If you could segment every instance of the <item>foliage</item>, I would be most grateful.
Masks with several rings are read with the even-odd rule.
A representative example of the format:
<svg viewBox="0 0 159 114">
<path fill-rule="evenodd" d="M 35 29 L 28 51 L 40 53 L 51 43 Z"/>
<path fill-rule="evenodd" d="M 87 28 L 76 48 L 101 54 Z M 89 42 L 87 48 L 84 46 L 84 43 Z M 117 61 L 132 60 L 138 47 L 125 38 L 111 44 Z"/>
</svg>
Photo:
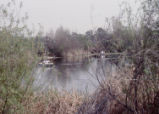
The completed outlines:
<svg viewBox="0 0 159 114">
<path fill-rule="evenodd" d="M 81 50 L 85 51 L 89 49 L 90 42 L 84 35 L 75 33 L 70 34 L 70 32 L 69 31 L 64 29 L 61 26 L 55 33 L 55 35 L 50 32 L 45 38 L 44 40 L 45 44 L 46 50 L 52 54 L 58 57 L 62 57 L 67 55 L 67 53 L 68 53 L 72 50 Z"/>
<path fill-rule="evenodd" d="M 140 18 L 141 22 L 138 22 L 138 28 L 132 21 L 128 21 L 128 25 L 123 25 L 121 20 L 117 20 L 118 24 L 115 24 L 113 31 L 114 41 L 118 45 L 118 49 L 122 49 L 125 53 L 122 58 L 126 58 L 132 61 L 132 68 L 130 68 L 130 73 L 127 71 L 123 71 L 117 74 L 114 78 L 112 75 L 110 80 L 106 79 L 105 81 L 100 81 L 100 85 L 99 89 L 92 99 L 88 100 L 88 101 L 83 103 L 83 104 L 79 110 L 79 113 L 89 113 L 93 114 L 100 113 L 108 113 L 112 114 L 116 113 L 127 114 L 158 114 L 159 112 L 158 107 L 159 109 L 159 88 L 158 84 L 159 74 L 159 36 L 158 22 L 159 0 L 144 0 L 141 5 L 141 14 Z M 126 12 L 128 16 L 131 12 Z M 124 73 L 124 75 L 120 74 Z M 124 68 L 119 68 L 122 69 Z"/>
<path fill-rule="evenodd" d="M 51 32 L 44 38 L 38 38 L 39 36 L 35 39 L 29 37 L 32 33 L 27 28 L 24 21 L 29 17 L 27 16 L 18 17 L 14 9 L 16 3 L 14 0 L 6 4 L 2 4 L 0 7 L 0 14 L 1 18 L 0 25 L 0 93 L 0 113 L 16 113 L 24 112 L 22 104 L 32 112 L 39 111 L 51 113 L 74 113 L 82 102 L 74 103 L 75 98 L 71 102 L 72 96 L 68 95 L 69 97 L 67 101 L 67 96 L 60 96 L 58 97 L 54 94 L 49 100 L 44 96 L 35 98 L 35 103 L 30 101 L 29 104 L 25 104 L 29 98 L 25 96 L 31 82 L 24 81 L 25 79 L 29 80 L 32 74 L 32 69 L 36 63 L 37 57 L 36 52 L 40 55 L 42 46 L 39 42 L 40 41 L 44 42 L 45 48 L 50 54 L 58 57 L 62 57 L 73 54 L 79 56 L 75 53 L 86 53 L 83 51 L 94 53 L 98 53 L 103 50 L 106 52 L 121 52 L 125 54 L 122 58 L 128 59 L 133 63 L 131 68 L 125 71 L 118 73 L 118 76 L 108 82 L 103 82 L 95 94 L 93 99 L 89 99 L 84 102 L 79 109 L 79 113 L 103 113 L 107 112 L 118 113 L 158 113 L 159 101 L 159 88 L 158 84 L 159 74 L 159 16 L 158 12 L 159 10 L 159 0 L 145 0 L 141 2 L 140 13 L 139 21 L 132 21 L 136 16 L 132 15 L 131 9 L 126 10 L 125 14 L 127 19 L 125 24 L 122 19 L 124 15 L 117 18 L 112 18 L 112 22 L 109 30 L 107 29 L 99 28 L 96 30 L 89 30 L 84 34 L 72 33 L 60 27 L 55 33 Z M 32 102 L 35 109 L 32 110 L 28 105 L 32 104 Z M 44 98 L 45 101 L 39 102 L 39 100 Z M 22 8 L 22 3 L 20 3 L 18 7 Z M 120 75 L 120 73 L 125 73 L 124 75 Z M 48 107 L 48 110 L 43 110 Z M 38 108 L 39 104 L 41 109 Z"/>
<path fill-rule="evenodd" d="M 24 22 L 27 18 L 26 16 L 22 17 L 17 17 L 14 9 L 17 5 L 17 1 L 11 1 L 6 4 L 1 4 L 0 9 L 0 14 L 2 19 L 0 23 L 0 113 L 4 114 L 5 113 L 16 113 L 20 110 L 22 110 L 22 106 L 21 103 L 24 98 L 25 94 L 28 90 L 28 84 L 30 81 L 32 72 L 32 68 L 33 68 L 37 58 L 36 51 L 34 43 L 34 39 L 27 37 L 30 35 L 30 31 L 25 27 Z M 18 7 L 18 8 L 22 8 L 22 3 L 20 3 Z M 22 83 L 22 81 L 27 83 L 26 84 Z M 23 87 L 21 86 L 24 85 Z"/>
<path fill-rule="evenodd" d="M 26 93 L 27 85 L 26 88 L 22 88 L 22 80 L 27 79 L 25 78 L 30 79 L 31 72 L 33 67 L 33 64 L 35 64 L 35 58 L 36 56 L 32 45 L 32 41 L 27 39 L 15 38 L 6 38 L 5 36 L 0 38 L 0 52 L 1 50 L 0 57 L 0 90 L 1 96 L 0 94 L 0 99 L 3 100 L 1 108 L 2 113 L 6 112 L 7 111 L 11 113 L 18 110 L 17 108 L 20 108 L 20 103 L 24 96 L 22 96 Z"/>
</svg>

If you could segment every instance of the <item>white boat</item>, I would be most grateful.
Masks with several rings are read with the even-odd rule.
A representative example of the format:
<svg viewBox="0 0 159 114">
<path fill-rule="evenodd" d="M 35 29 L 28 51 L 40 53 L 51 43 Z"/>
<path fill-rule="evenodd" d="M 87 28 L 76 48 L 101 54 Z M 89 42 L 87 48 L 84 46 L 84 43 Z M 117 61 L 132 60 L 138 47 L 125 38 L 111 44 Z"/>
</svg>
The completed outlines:
<svg viewBox="0 0 159 114">
<path fill-rule="evenodd" d="M 48 60 L 45 60 L 41 62 L 38 64 L 44 66 L 49 67 L 53 66 L 53 63 Z"/>
<path fill-rule="evenodd" d="M 44 56 L 44 59 L 49 60 L 55 59 L 53 58 L 55 57 L 48 56 Z"/>
</svg>

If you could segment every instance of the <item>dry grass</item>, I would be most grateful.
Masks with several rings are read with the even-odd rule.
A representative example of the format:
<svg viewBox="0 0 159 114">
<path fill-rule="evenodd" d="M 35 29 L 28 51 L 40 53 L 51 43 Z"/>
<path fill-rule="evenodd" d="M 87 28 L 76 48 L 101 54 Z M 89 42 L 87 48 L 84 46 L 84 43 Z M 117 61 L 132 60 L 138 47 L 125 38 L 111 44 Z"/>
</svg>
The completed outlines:
<svg viewBox="0 0 159 114">
<path fill-rule="evenodd" d="M 23 110 L 21 110 L 16 114 L 76 114 L 74 113 L 81 114 L 107 114 L 105 113 L 112 114 L 135 114 L 136 112 L 135 99 L 137 99 L 137 108 L 138 114 L 157 114 L 159 113 L 158 108 L 159 110 L 159 85 L 158 87 L 159 80 L 149 79 L 150 78 L 147 79 L 148 76 L 142 75 L 140 76 L 140 80 L 138 80 L 138 91 L 137 98 L 135 98 L 135 94 L 133 86 L 133 82 L 137 80 L 132 79 L 135 71 L 132 67 L 131 69 L 126 68 L 118 70 L 114 75 L 105 78 L 107 79 L 99 82 L 100 86 L 99 87 L 93 95 L 87 97 L 83 95 L 80 95 L 76 92 L 60 92 L 52 91 L 45 93 L 38 93 L 31 95 L 26 95 L 22 102 L 23 106 Z"/>
<path fill-rule="evenodd" d="M 64 58 L 68 61 L 81 61 L 83 58 L 88 57 L 91 55 L 90 52 L 82 50 L 83 49 L 71 49 L 73 50 L 69 50 L 68 52 L 63 53 Z"/>
<path fill-rule="evenodd" d="M 109 77 L 108 76 L 106 80 L 100 81 L 100 85 L 96 92 L 87 100 L 84 101 L 84 102 L 78 110 L 78 114 L 103 114 L 107 113 L 112 114 L 120 114 L 124 109 L 124 107 L 119 103 L 118 103 L 117 99 L 118 99 L 122 102 L 125 96 L 125 94 L 123 94 L 123 89 L 122 91 L 123 86 L 124 85 L 120 84 L 124 82 L 126 85 L 129 84 L 129 79 L 132 74 L 132 71 L 127 69 L 127 70 L 118 71 L 115 75 Z M 114 95 L 111 95 L 112 94 Z"/>
<path fill-rule="evenodd" d="M 134 88 L 131 88 L 133 80 L 132 79 L 134 70 L 130 70 L 126 69 L 127 70 L 118 71 L 118 75 L 110 77 L 110 78 L 105 81 L 101 82 L 100 81 L 100 86 L 96 92 L 89 100 L 85 100 L 85 101 L 78 110 L 78 114 L 106 114 L 104 113 L 113 114 L 136 114 L 134 113 L 143 114 L 157 114 L 159 113 L 158 108 L 159 110 L 159 94 L 158 89 L 156 85 L 157 84 L 159 83 L 157 80 L 145 80 L 142 77 L 147 77 L 145 76 L 141 76 L 140 82 L 139 80 L 138 83 L 138 87 L 137 98 L 135 98 L 135 95 Z M 136 113 L 136 108 L 135 99 L 137 99 L 137 111 Z"/>
<path fill-rule="evenodd" d="M 25 109 L 23 113 L 26 114 L 74 114 L 77 110 L 81 104 L 82 102 L 83 97 L 78 95 L 78 94 L 74 92 L 70 93 L 66 92 L 62 93 L 49 92 L 46 94 L 47 93 L 41 94 L 33 95 L 30 97 L 27 98 L 23 104 L 24 104 Z"/>
</svg>

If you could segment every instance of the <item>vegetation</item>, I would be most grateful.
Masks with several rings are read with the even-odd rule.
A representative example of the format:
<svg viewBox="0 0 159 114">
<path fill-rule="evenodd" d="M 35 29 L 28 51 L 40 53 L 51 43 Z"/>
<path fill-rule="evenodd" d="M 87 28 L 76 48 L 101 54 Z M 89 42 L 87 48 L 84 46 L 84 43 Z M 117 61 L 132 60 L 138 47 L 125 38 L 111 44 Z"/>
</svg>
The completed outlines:
<svg viewBox="0 0 159 114">
<path fill-rule="evenodd" d="M 132 19 L 137 18 L 131 12 L 131 8 L 126 8 L 126 14 L 121 18 L 112 18 L 112 22 L 107 25 L 111 25 L 107 29 L 99 28 L 95 31 L 91 30 L 86 32 L 85 34 L 71 33 L 61 27 L 55 33 L 51 32 L 44 38 L 39 38 L 35 39 L 31 37 L 31 33 L 27 28 L 24 23 L 27 16 L 20 18 L 16 17 L 16 11 L 9 9 L 15 5 L 15 1 L 12 1 L 5 5 L 1 5 L 0 10 L 0 14 L 3 18 L 0 22 L 0 113 L 4 114 L 9 113 L 66 113 L 93 114 L 108 113 L 112 114 L 116 113 L 137 114 L 155 114 L 159 113 L 159 85 L 158 87 L 159 79 L 159 24 L 159 0 L 143 0 L 141 4 L 139 12 L 140 15 L 136 21 Z M 123 55 L 118 58 L 119 64 L 122 59 L 131 61 L 131 67 L 124 67 L 125 64 L 119 65 L 119 70 L 116 76 L 109 76 L 110 79 L 98 80 L 100 85 L 96 92 L 91 97 L 87 97 L 72 93 L 60 93 L 52 92 L 45 94 L 36 95 L 29 91 L 32 79 L 31 77 L 33 69 L 37 63 L 38 59 L 38 54 L 41 55 L 42 50 L 42 46 L 40 41 L 44 42 L 45 49 L 50 55 L 58 57 L 89 55 L 97 53 L 103 50 L 108 53 L 120 53 Z M 22 3 L 20 3 L 18 8 L 22 8 Z M 126 24 L 122 20 L 126 18 Z"/>
<path fill-rule="evenodd" d="M 61 93 L 53 91 L 51 91 L 44 94 L 37 95 L 37 94 L 27 97 L 27 99 L 23 102 L 23 106 L 26 108 L 20 113 L 36 114 L 34 113 L 41 114 L 72 114 L 76 113 L 77 110 L 80 106 L 83 100 L 83 95 L 80 95 L 75 92 L 70 92 L 72 93 L 67 92 L 63 92 Z"/>
<path fill-rule="evenodd" d="M 15 111 L 20 110 L 17 108 L 20 108 L 20 104 L 22 101 L 26 92 L 28 91 L 28 86 L 21 86 L 22 82 L 22 80 L 28 80 L 32 78 L 30 77 L 29 77 L 32 73 L 32 69 L 34 65 L 36 62 L 35 57 L 36 59 L 35 51 L 32 50 L 34 50 L 31 42 L 33 42 L 31 40 L 18 38 L 8 38 L 5 36 L 6 37 L 1 37 L 0 42 L 0 52 L 1 50 L 0 57 L 0 94 L 1 92 L 0 98 L 1 102 L 0 104 L 1 106 L 0 111 L 2 111 L 2 113 L 12 113 Z"/>
<path fill-rule="evenodd" d="M 86 32 L 85 34 L 81 34 L 75 33 L 76 32 L 71 33 L 67 30 L 63 29 L 63 27 L 61 27 L 55 32 L 55 36 L 54 33 L 52 31 L 46 35 L 46 36 L 43 40 L 43 41 L 45 45 L 46 50 L 52 55 L 56 56 L 57 57 L 66 57 L 70 55 L 70 53 L 74 56 L 86 55 L 89 56 L 92 54 L 98 53 L 103 50 L 107 50 L 108 52 L 112 52 L 114 51 L 111 42 L 112 38 L 113 38 L 111 33 L 109 33 L 105 30 L 101 28 L 99 28 L 95 31 L 91 30 Z M 73 53 L 78 52 L 79 52 L 80 49 L 80 53 L 76 54 Z M 111 48 L 112 46 L 112 50 Z"/>
<path fill-rule="evenodd" d="M 13 8 L 15 3 L 16 2 L 12 1 L 6 4 L 2 4 L 0 7 L 0 14 L 2 19 L 3 19 L 0 24 L 0 113 L 4 114 L 9 113 L 16 113 L 21 110 L 23 109 L 21 104 L 25 98 L 25 94 L 27 93 L 29 89 L 29 85 L 31 78 L 30 76 L 32 75 L 32 70 L 34 66 L 37 62 L 37 51 L 35 48 L 34 41 L 32 38 L 28 38 L 29 32 L 29 30 L 26 34 L 27 28 L 24 26 L 20 26 L 24 23 L 21 23 L 19 18 L 15 17 L 15 12 L 11 10 L 12 6 Z M 26 17 L 22 17 L 22 20 L 25 21 Z M 21 8 L 21 4 L 20 7 L 18 8 Z"/>
<path fill-rule="evenodd" d="M 46 49 L 50 54 L 55 56 L 58 57 L 65 57 L 73 55 L 74 57 L 75 55 L 78 56 L 83 55 L 87 53 L 88 51 L 88 42 L 92 42 L 88 40 L 90 39 L 87 39 L 84 35 L 75 33 L 69 34 L 71 33 L 67 30 L 63 29 L 63 27 L 61 27 L 55 32 L 55 36 L 54 33 L 52 31 L 46 35 L 45 39 L 43 39 L 43 41 L 45 45 Z M 78 52 L 80 53 L 75 53 Z"/>
<path fill-rule="evenodd" d="M 140 18 L 142 22 L 136 23 L 140 26 L 135 26 L 133 21 L 128 21 L 128 25 L 124 27 L 118 28 L 118 31 L 114 32 L 115 37 L 119 36 L 121 43 L 119 42 L 117 43 L 120 50 L 124 50 L 124 56 L 121 58 L 127 58 L 132 61 L 133 65 L 130 71 L 126 69 L 127 70 L 119 72 L 117 76 L 113 77 L 111 75 L 111 79 L 106 81 L 100 81 L 100 86 L 99 90 L 95 94 L 93 98 L 86 102 L 84 102 L 78 112 L 81 113 L 89 113 L 93 114 L 100 113 L 108 113 L 112 114 L 116 113 L 131 114 L 158 114 L 159 112 L 158 107 L 159 109 L 159 93 L 158 95 L 159 88 L 158 84 L 159 74 L 159 55 L 159 49 L 158 26 L 158 6 L 159 0 L 146 0 L 142 2 L 141 10 L 142 14 Z M 126 37 L 122 36 L 126 33 Z M 120 68 L 124 70 L 125 68 Z M 128 14 L 129 15 L 130 11 Z"/>
<path fill-rule="evenodd" d="M 140 12 L 134 16 L 131 12 L 131 8 L 126 8 L 126 14 L 122 17 L 127 19 L 126 20 L 127 23 L 123 23 L 122 18 L 113 18 L 111 23 L 110 23 L 112 30 L 107 31 L 101 28 L 97 29 L 97 31 L 93 32 L 87 32 L 87 35 L 90 36 L 88 41 L 90 41 L 92 46 L 90 46 L 89 51 L 95 50 L 96 53 L 99 48 L 99 51 L 103 50 L 107 52 L 120 52 L 123 56 L 120 58 L 116 58 L 120 60 L 123 59 L 127 59 L 131 61 L 133 66 L 130 70 L 130 74 L 126 70 L 126 74 L 121 76 L 118 74 L 117 78 L 122 80 L 111 79 L 109 84 L 106 80 L 106 82 L 99 82 L 101 87 L 97 91 L 93 98 L 83 103 L 83 104 L 79 110 L 79 113 L 88 113 L 92 114 L 101 113 L 136 113 L 138 114 L 143 113 L 148 114 L 155 113 L 159 113 L 158 108 L 159 89 L 158 85 L 159 73 L 159 41 L 158 34 L 159 30 L 158 25 L 159 17 L 158 13 L 159 7 L 159 0 L 145 0 L 141 1 Z M 135 17 L 137 21 L 133 20 Z M 141 15 L 138 17 L 137 19 L 137 15 Z"/>
</svg>

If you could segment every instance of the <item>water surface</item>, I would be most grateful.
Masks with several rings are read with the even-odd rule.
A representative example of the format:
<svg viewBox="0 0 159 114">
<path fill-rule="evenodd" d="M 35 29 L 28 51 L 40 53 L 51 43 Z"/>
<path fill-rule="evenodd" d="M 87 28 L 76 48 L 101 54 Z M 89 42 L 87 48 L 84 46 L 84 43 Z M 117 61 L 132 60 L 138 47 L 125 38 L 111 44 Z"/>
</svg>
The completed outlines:
<svg viewBox="0 0 159 114">
<path fill-rule="evenodd" d="M 94 92 L 99 85 L 98 81 L 97 80 L 97 76 L 101 76 L 106 78 L 108 76 L 115 71 L 116 68 L 115 65 L 108 61 L 107 59 L 103 58 L 87 58 L 80 61 L 69 62 L 64 60 L 56 61 L 54 61 L 54 66 L 52 67 L 44 67 L 38 66 L 35 71 L 34 78 L 35 80 L 33 84 L 35 88 L 36 88 L 41 91 L 46 91 L 50 89 L 56 89 L 59 91 L 65 90 L 66 91 L 71 91 L 73 90 L 81 92 L 86 92 L 90 93 Z"/>
</svg>

